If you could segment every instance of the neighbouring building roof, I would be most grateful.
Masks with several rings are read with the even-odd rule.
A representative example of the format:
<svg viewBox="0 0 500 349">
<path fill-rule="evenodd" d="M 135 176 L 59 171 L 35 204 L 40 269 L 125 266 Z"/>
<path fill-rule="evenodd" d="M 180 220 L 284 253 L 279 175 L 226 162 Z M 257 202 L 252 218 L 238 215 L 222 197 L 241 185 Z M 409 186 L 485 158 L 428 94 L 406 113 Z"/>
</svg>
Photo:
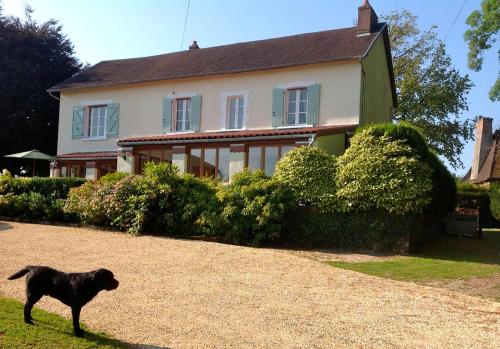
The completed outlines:
<svg viewBox="0 0 500 349">
<path fill-rule="evenodd" d="M 394 83 L 386 23 L 378 23 L 375 27 L 373 32 L 358 36 L 359 28 L 355 27 L 303 34 L 263 40 L 226 45 L 208 48 L 194 49 L 148 57 L 103 61 L 52 87 L 48 91 L 52 92 L 70 89 L 75 89 L 174 79 L 246 72 L 346 60 L 358 59 L 364 57 L 375 40 L 380 34 L 384 34 L 384 41 L 388 57 L 388 64 L 394 90 Z"/>
<path fill-rule="evenodd" d="M 481 165 L 477 176 L 478 177 L 471 181 L 475 183 L 481 183 L 500 180 L 500 130 L 497 130 L 493 136 L 493 142 L 488 152 L 488 154 L 482 165 Z M 466 180 L 470 180 L 471 174 L 470 168 L 469 170 L 463 179 Z"/>
<path fill-rule="evenodd" d="M 338 134 L 346 132 L 354 131 L 357 125 L 344 125 L 340 126 L 325 126 L 278 129 L 268 129 L 254 130 L 234 131 L 212 132 L 192 133 L 169 134 L 127 138 L 118 140 L 118 146 L 124 146 L 137 144 L 141 143 L 145 144 L 166 143 L 187 143 L 191 141 L 224 141 L 243 140 L 255 137 L 269 138 L 284 137 L 288 136 L 313 135 L 320 136 Z"/>
<path fill-rule="evenodd" d="M 108 151 L 104 152 L 79 152 L 63 154 L 57 156 L 58 161 L 59 160 L 99 160 L 112 159 L 116 159 L 117 155 L 117 151 Z"/>
</svg>

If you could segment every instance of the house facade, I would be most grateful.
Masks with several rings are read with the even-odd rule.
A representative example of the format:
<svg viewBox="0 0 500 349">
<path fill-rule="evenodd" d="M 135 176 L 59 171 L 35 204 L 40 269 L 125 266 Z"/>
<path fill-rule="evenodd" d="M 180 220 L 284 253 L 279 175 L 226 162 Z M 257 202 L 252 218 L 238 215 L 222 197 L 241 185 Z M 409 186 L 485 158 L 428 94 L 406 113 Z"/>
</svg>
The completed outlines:
<svg viewBox="0 0 500 349">
<path fill-rule="evenodd" d="M 52 168 L 52 176 L 77 176 L 94 179 L 112 171 L 141 173 L 147 161 L 172 162 L 182 171 L 202 176 L 215 176 L 226 180 L 244 168 L 262 169 L 270 176 L 278 159 L 293 147 L 307 145 L 323 147 L 332 154 L 342 154 L 348 143 L 348 137 L 358 125 L 390 121 L 396 101 L 387 25 L 380 22 L 367 0 L 358 8 L 358 25 L 354 27 L 208 48 L 199 48 L 196 42 L 185 51 L 149 57 L 101 62 L 48 90 L 50 94 L 59 94 L 60 109 L 57 159 Z"/>
</svg>

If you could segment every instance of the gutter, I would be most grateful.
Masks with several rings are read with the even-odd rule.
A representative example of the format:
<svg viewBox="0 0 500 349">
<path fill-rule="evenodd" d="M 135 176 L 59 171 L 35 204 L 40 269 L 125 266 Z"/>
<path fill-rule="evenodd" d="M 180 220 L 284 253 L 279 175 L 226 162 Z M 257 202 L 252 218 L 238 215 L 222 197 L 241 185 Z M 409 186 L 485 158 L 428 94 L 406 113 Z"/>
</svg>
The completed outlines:
<svg viewBox="0 0 500 349">
<path fill-rule="evenodd" d="M 117 141 L 118 146 L 126 146 L 149 145 L 161 145 L 174 144 L 197 143 L 209 143 L 232 142 L 237 142 L 258 140 L 269 139 L 290 139 L 309 138 L 312 134 L 315 138 L 315 133 L 309 133 L 305 134 L 288 135 L 268 136 L 255 136 L 249 137 L 227 138 L 206 139 L 180 140 L 167 140 L 145 141 L 133 142 L 135 141 Z"/>
<path fill-rule="evenodd" d="M 50 96 L 55 99 L 59 101 L 60 101 L 60 98 L 56 96 L 55 97 L 52 93 L 52 90 L 48 89 L 50 90 L 47 90 L 47 91 L 49 95 Z"/>
</svg>

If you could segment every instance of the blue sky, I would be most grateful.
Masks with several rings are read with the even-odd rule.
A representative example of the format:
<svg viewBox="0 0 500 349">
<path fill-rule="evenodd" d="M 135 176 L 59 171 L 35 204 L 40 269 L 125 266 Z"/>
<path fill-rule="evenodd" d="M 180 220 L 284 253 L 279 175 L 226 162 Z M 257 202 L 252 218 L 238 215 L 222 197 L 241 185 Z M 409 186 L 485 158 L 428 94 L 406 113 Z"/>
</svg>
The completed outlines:
<svg viewBox="0 0 500 349">
<path fill-rule="evenodd" d="M 34 18 L 39 21 L 55 18 L 60 21 L 64 31 L 74 44 L 77 56 L 83 61 L 93 64 L 103 60 L 145 56 L 177 51 L 181 48 L 187 0 L 28 0 L 34 11 Z M 247 0 L 191 0 L 183 49 L 187 48 L 193 40 L 197 40 L 200 47 L 205 47 L 352 26 L 355 22 L 361 0 Z M 467 0 L 461 13 L 446 40 L 447 51 L 452 58 L 454 65 L 463 73 L 469 74 L 475 86 L 469 95 L 469 111 L 464 113 L 463 117 L 482 115 L 493 117 L 495 126 L 500 127 L 500 103 L 490 103 L 487 95 L 498 74 L 498 60 L 496 56 L 499 43 L 487 53 L 482 72 L 475 73 L 467 68 L 467 46 L 463 40 L 463 34 L 466 29 L 465 20 L 473 10 L 480 7 L 480 0 Z M 434 24 L 441 38 L 445 37 L 463 4 L 464 0 L 369 0 L 379 15 L 400 8 L 408 9 L 418 16 L 420 28 L 427 28 Z M 1 0 L 6 14 L 23 16 L 24 0 Z M 468 142 L 462 155 L 462 160 L 468 168 L 472 157 L 472 142 Z M 460 174 L 467 172 L 465 168 L 454 171 Z"/>
</svg>

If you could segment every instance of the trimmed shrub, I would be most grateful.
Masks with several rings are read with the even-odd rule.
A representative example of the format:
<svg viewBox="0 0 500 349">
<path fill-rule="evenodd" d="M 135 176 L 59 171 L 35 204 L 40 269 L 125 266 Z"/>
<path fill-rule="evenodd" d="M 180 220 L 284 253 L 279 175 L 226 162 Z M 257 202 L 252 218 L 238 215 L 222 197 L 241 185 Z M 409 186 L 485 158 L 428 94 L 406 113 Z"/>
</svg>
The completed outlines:
<svg viewBox="0 0 500 349">
<path fill-rule="evenodd" d="M 382 251 L 395 251 L 400 252 L 401 248 L 400 243 L 409 239 L 411 230 L 414 226 L 415 216 L 408 215 L 404 216 L 395 214 L 390 214 L 383 210 L 379 210 L 343 213 L 323 213 L 313 208 L 306 209 L 301 208 L 290 213 L 287 218 L 283 236 L 280 240 L 285 244 L 310 248 L 314 247 L 329 248 L 364 249 Z"/>
<path fill-rule="evenodd" d="M 336 189 L 335 180 L 337 163 L 335 156 L 329 154 L 323 149 L 316 147 L 298 147 L 288 152 L 283 158 L 278 161 L 273 178 L 288 186 L 295 195 L 300 205 L 309 205 L 317 207 L 324 212 L 333 212 L 336 206 Z"/>
<path fill-rule="evenodd" d="M 65 199 L 67 196 L 70 189 L 74 187 L 77 187 L 85 183 L 85 180 L 81 178 L 69 177 L 27 177 L 13 178 L 10 176 L 2 176 L 0 178 L 0 194 L 5 194 L 10 193 L 18 195 L 25 193 L 34 192 L 38 193 L 45 197 L 56 199 Z"/>
<path fill-rule="evenodd" d="M 498 227 L 498 222 L 500 222 L 500 183 L 491 183 L 490 186 L 489 194 L 490 202 L 490 210 L 492 215 L 497 221 L 497 225 Z"/>
<path fill-rule="evenodd" d="M 220 227 L 211 234 L 221 236 L 224 241 L 236 244 L 245 244 L 256 245 L 278 239 L 282 231 L 286 213 L 295 206 L 295 198 L 289 189 L 278 181 L 265 176 L 264 172 L 260 170 L 253 172 L 246 170 L 234 176 L 230 184 L 220 186 L 217 196 L 223 206 L 218 223 L 213 225 Z"/>
<path fill-rule="evenodd" d="M 84 180 L 79 178 L 47 178 L 43 177 L 23 178 L 13 178 L 8 171 L 4 171 L 0 178 L 0 215 L 11 217 L 17 217 L 26 221 L 37 220 L 66 221 L 72 221 L 75 217 L 71 215 L 66 215 L 63 209 L 65 200 L 70 188 L 79 186 L 84 183 Z"/>
<path fill-rule="evenodd" d="M 385 135 L 395 140 L 400 140 L 415 150 L 421 160 L 428 164 L 432 170 L 432 190 L 430 194 L 431 200 L 430 204 L 425 209 L 426 213 L 431 214 L 440 220 L 455 208 L 456 200 L 456 187 L 455 180 L 453 176 L 439 159 L 429 148 L 421 132 L 414 126 L 408 123 L 401 122 L 397 124 L 390 123 L 371 125 L 358 129 L 356 133 L 366 132 L 379 137 Z"/>
<path fill-rule="evenodd" d="M 429 195 L 432 189 L 431 168 L 419 158 L 415 151 L 401 140 L 393 140 L 388 135 L 375 136 L 368 129 L 355 135 L 351 140 L 351 147 L 338 159 L 337 187 L 338 186 L 337 194 L 340 205 L 340 211 L 349 212 L 358 211 L 356 212 L 383 209 L 390 213 L 401 215 L 420 213 L 431 201 Z"/>
</svg>

